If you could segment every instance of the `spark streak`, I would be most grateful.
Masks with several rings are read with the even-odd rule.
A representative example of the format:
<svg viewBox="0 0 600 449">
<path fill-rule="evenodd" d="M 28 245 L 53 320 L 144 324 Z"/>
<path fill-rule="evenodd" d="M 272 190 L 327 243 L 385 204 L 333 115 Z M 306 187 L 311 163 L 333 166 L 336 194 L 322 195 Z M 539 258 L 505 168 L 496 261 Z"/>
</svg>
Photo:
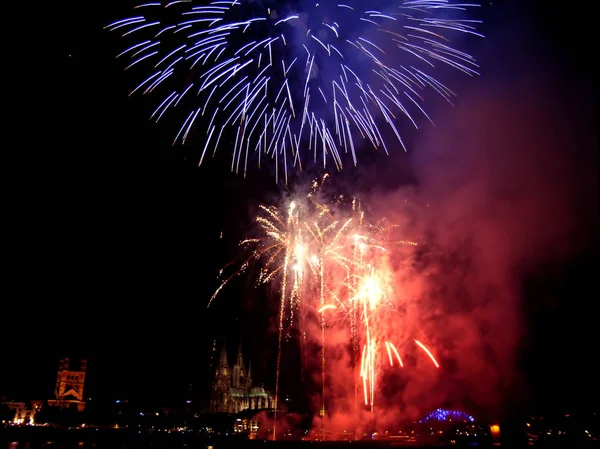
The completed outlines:
<svg viewBox="0 0 600 449">
<path fill-rule="evenodd" d="M 358 161 L 357 150 L 366 145 L 388 152 L 390 139 L 395 139 L 404 148 L 397 121 L 401 115 L 416 128 L 419 116 L 431 121 L 424 108 L 424 93 L 428 88 L 449 102 L 456 94 L 434 76 L 438 66 L 445 65 L 470 76 L 478 75 L 478 65 L 472 56 L 452 46 L 453 38 L 460 35 L 481 36 L 476 30 L 478 22 L 466 14 L 479 5 L 454 3 L 450 0 L 371 0 L 367 9 L 349 5 L 330 3 L 238 0 L 199 2 L 194 1 L 150 2 L 134 8 L 135 14 L 107 25 L 106 29 L 121 33 L 128 47 L 117 56 L 132 59 L 126 68 L 141 74 L 148 82 L 148 71 L 161 80 L 142 94 L 157 93 L 159 103 L 165 103 L 165 96 L 174 91 L 179 101 L 167 103 L 161 112 L 181 122 L 193 111 L 213 109 L 218 116 L 215 122 L 236 129 L 225 138 L 210 143 L 213 154 L 221 146 L 233 149 L 232 161 L 250 158 L 270 160 L 275 166 L 276 179 L 294 169 L 300 170 L 309 163 L 333 164 L 341 171 L 347 157 L 355 166 Z M 188 124 L 206 129 L 197 135 L 207 135 L 212 128 L 204 120 L 197 120 Z M 247 173 L 247 164 L 233 163 L 231 171 Z M 191 84 L 200 86 L 196 96 L 183 96 Z M 184 140 L 179 133 L 173 144 Z M 227 106 L 218 108 L 229 95 Z M 217 101 L 209 102 L 213 92 Z M 244 132 L 256 128 L 258 132 Z"/>
</svg>

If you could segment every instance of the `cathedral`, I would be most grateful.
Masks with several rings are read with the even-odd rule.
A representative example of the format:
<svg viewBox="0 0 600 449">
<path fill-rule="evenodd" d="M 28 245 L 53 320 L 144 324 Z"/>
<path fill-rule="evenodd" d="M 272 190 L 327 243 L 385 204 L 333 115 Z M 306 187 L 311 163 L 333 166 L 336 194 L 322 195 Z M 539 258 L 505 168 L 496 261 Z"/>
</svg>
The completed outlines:
<svg viewBox="0 0 600 449">
<path fill-rule="evenodd" d="M 247 410 L 251 410 L 272 409 L 274 405 L 274 400 L 271 394 L 266 391 L 263 386 L 253 386 L 252 382 L 251 363 L 248 367 L 247 372 L 243 360 L 242 347 L 240 341 L 236 362 L 231 368 L 228 362 L 228 358 L 225 343 L 222 348 L 218 365 L 216 369 L 212 388 L 211 407 L 211 412 L 216 413 L 238 413 Z"/>
</svg>

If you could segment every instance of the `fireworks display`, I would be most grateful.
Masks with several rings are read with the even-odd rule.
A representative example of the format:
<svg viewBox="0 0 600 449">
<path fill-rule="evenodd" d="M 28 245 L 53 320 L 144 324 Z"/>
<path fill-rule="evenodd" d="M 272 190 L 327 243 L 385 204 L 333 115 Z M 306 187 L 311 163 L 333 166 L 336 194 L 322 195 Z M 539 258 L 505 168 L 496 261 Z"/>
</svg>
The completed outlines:
<svg viewBox="0 0 600 449">
<path fill-rule="evenodd" d="M 396 121 L 401 115 L 417 127 L 418 115 L 429 118 L 423 106 L 425 90 L 429 89 L 449 101 L 455 94 L 433 75 L 439 66 L 448 66 L 473 77 L 478 67 L 473 57 L 453 46 L 453 39 L 460 34 L 482 35 L 476 32 L 477 20 L 468 19 L 467 11 L 478 5 L 438 0 L 392 1 L 388 0 L 332 2 L 224 0 L 199 2 L 181 1 L 149 2 L 135 7 L 133 15 L 110 24 L 106 28 L 121 34 L 130 44 L 117 57 L 129 59 L 125 70 L 140 71 L 142 80 L 131 93 L 156 94 L 160 99 L 150 118 L 158 121 L 168 113 L 182 121 L 173 143 L 185 143 L 195 131 L 201 136 L 202 146 L 199 163 L 222 146 L 231 149 L 231 170 L 246 173 L 250 159 L 273 161 L 277 178 L 283 173 L 286 182 L 291 168 L 301 169 L 308 164 L 333 164 L 339 171 L 347 155 L 353 164 L 357 163 L 357 148 L 363 144 L 388 152 L 386 141 L 391 137 L 404 146 Z"/>
<path fill-rule="evenodd" d="M 276 283 L 279 299 L 278 354 L 275 399 L 277 408 L 282 339 L 294 325 L 300 329 L 301 339 L 310 340 L 320 347 L 321 359 L 322 409 L 324 414 L 325 404 L 327 329 L 334 325 L 347 330 L 347 349 L 355 367 L 356 389 L 362 389 L 364 404 L 372 413 L 376 401 L 377 381 L 380 372 L 387 368 L 403 368 L 400 346 L 410 342 L 399 330 L 396 308 L 405 300 L 396 285 L 390 263 L 391 252 L 416 246 L 416 242 L 390 239 L 390 233 L 396 227 L 381 220 L 373 224 L 367 221 L 359 199 L 355 197 L 346 199 L 342 194 L 326 202 L 320 199 L 323 182 L 314 181 L 309 195 L 292 199 L 282 208 L 271 206 L 261 206 L 261 212 L 256 218 L 260 233 L 259 237 L 241 241 L 241 246 L 249 246 L 250 256 L 237 271 L 224 279 L 209 303 L 213 301 L 224 287 L 236 276 L 247 271 L 254 261 L 261 265 L 257 283 Z M 433 368 L 440 366 L 430 349 L 418 340 L 410 340 L 431 359 Z"/>
</svg>

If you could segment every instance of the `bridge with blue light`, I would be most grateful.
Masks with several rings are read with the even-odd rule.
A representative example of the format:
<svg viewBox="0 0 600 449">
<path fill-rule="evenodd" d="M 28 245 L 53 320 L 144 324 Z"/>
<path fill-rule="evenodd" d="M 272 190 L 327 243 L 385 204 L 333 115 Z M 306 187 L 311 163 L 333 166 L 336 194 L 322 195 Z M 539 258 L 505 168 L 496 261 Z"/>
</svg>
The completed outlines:
<svg viewBox="0 0 600 449">
<path fill-rule="evenodd" d="M 426 423 L 434 421 L 452 421 L 473 422 L 475 421 L 474 417 L 464 412 L 452 410 L 447 410 L 438 408 L 427 415 L 418 422 L 421 423 Z"/>
</svg>

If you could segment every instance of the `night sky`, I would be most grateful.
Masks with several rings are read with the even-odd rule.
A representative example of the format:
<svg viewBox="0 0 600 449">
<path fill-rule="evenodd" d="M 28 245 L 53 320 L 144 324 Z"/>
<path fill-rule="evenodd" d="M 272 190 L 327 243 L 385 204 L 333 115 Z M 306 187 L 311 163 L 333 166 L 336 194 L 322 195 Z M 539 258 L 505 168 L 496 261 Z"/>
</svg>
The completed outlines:
<svg viewBox="0 0 600 449">
<path fill-rule="evenodd" d="M 39 58 L 25 74 L 13 120 L 18 137 L 12 138 L 3 170 L 7 176 L 4 242 L 4 295 L 0 327 L 2 347 L 0 394 L 15 399 L 50 397 L 60 356 L 87 356 L 90 382 L 86 396 L 109 398 L 151 398 L 164 402 L 183 400 L 190 382 L 200 397 L 208 391 L 212 342 L 225 336 L 233 353 L 241 336 L 253 361 L 255 378 L 272 385 L 273 336 L 260 331 L 269 327 L 269 310 L 261 310 L 262 292 L 250 288 L 243 279 L 227 291 L 212 310 L 205 306 L 216 286 L 216 271 L 231 258 L 235 245 L 249 225 L 252 208 L 280 190 L 268 168 L 252 172 L 248 179 L 229 173 L 227 157 L 210 161 L 198 169 L 194 153 L 170 145 L 177 128 L 169 119 L 157 125 L 147 120 L 154 108 L 156 98 L 127 97 L 137 80 L 123 73 L 123 65 L 113 57 L 122 50 L 117 39 L 101 27 L 128 14 L 128 2 L 108 6 L 103 2 L 65 3 L 48 12 L 48 46 L 39 41 Z M 583 21 L 574 22 L 557 2 L 497 2 L 482 8 L 487 38 L 472 49 L 482 66 L 483 76 L 459 83 L 481 93 L 520 81 L 532 89 L 545 85 L 568 136 L 564 141 L 556 128 L 546 131 L 565 143 L 561 158 L 580 168 L 571 179 L 588 180 L 579 191 L 581 213 L 574 222 L 584 244 L 532 268 L 522 280 L 525 333 L 519 351 L 534 401 L 539 407 L 570 406 L 598 398 L 596 362 L 598 337 L 596 308 L 598 253 L 597 151 L 592 63 L 585 54 L 591 34 Z M 366 189 L 393 189 L 402 184 L 420 183 L 411 169 L 412 152 L 419 152 L 418 135 L 408 154 L 392 154 L 389 158 L 377 157 L 336 177 L 342 182 L 355 181 L 380 173 L 379 187 L 365 181 Z M 448 113 L 448 104 L 432 104 Z M 549 104 L 540 100 L 540 112 Z M 423 133 L 435 131 L 432 127 L 423 127 Z"/>
</svg>

